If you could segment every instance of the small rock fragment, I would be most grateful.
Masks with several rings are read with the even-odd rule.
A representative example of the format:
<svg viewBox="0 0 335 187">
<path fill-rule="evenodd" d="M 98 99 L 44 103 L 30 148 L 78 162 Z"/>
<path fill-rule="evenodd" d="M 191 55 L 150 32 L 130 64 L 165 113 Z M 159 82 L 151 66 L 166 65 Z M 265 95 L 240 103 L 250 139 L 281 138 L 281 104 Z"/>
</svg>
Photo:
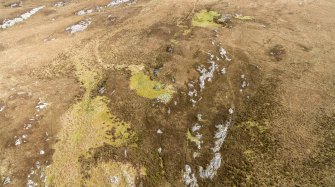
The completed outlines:
<svg viewBox="0 0 335 187">
<path fill-rule="evenodd" d="M 185 186 L 190 187 L 197 187 L 199 186 L 197 182 L 197 177 L 196 179 L 194 172 L 192 175 L 192 170 L 190 166 L 189 165 L 185 165 L 185 170 L 183 178 Z"/>
<path fill-rule="evenodd" d="M 109 176 L 110 183 L 113 184 L 119 184 L 119 178 L 116 176 Z"/>
<path fill-rule="evenodd" d="M 229 108 L 228 112 L 230 113 L 228 114 L 233 114 L 234 112 L 235 111 L 231 108 Z"/>
<path fill-rule="evenodd" d="M 45 151 L 44 150 L 40 150 L 39 153 L 40 155 L 44 155 L 45 153 Z"/>
<path fill-rule="evenodd" d="M 54 5 L 54 7 L 61 7 L 65 6 L 65 3 L 61 1 L 60 2 L 56 2 Z"/>
<path fill-rule="evenodd" d="M 196 116 L 198 121 L 201 121 L 202 119 L 202 114 L 197 114 L 197 116 Z"/>
<path fill-rule="evenodd" d="M 15 146 L 17 146 L 21 144 L 22 142 L 21 138 L 19 138 L 15 140 Z"/>
<path fill-rule="evenodd" d="M 8 175 L 7 177 L 5 177 L 2 183 L 4 185 L 10 184 L 11 183 L 11 179 Z"/>
<path fill-rule="evenodd" d="M 221 74 L 224 75 L 226 72 L 226 68 L 222 68 L 221 70 Z"/>
<path fill-rule="evenodd" d="M 3 105 L 2 107 L 0 104 L 0 112 L 5 111 L 3 110 L 7 107 Z"/>
<path fill-rule="evenodd" d="M 227 52 L 223 47 L 220 47 L 219 52 L 221 56 L 221 58 L 223 58 L 228 61 L 230 61 L 232 60 L 228 57 Z"/>
<path fill-rule="evenodd" d="M 122 4 L 127 3 L 131 3 L 135 1 L 133 0 L 112 0 L 108 5 L 107 3 L 107 7 L 112 7 Z"/>
</svg>

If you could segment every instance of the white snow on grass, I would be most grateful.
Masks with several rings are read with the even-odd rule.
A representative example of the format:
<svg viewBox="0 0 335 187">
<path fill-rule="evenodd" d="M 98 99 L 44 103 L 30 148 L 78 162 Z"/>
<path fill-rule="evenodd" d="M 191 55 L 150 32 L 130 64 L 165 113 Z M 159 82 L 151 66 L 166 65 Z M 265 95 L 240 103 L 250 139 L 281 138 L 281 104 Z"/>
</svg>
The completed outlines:
<svg viewBox="0 0 335 187">
<path fill-rule="evenodd" d="M 88 28 L 88 26 L 92 23 L 91 19 L 88 18 L 88 19 L 81 21 L 78 23 L 67 28 L 66 27 L 66 31 L 70 33 L 71 34 L 73 34 L 77 32 L 81 32 Z"/>
<path fill-rule="evenodd" d="M 18 23 L 22 22 L 27 19 L 31 17 L 31 16 L 35 14 L 39 11 L 45 7 L 46 6 L 41 6 L 39 7 L 33 8 L 33 9 L 19 16 L 19 17 L 8 20 L 4 20 L 2 25 L 0 25 L 0 28 L 5 29 L 13 26 Z"/>
</svg>

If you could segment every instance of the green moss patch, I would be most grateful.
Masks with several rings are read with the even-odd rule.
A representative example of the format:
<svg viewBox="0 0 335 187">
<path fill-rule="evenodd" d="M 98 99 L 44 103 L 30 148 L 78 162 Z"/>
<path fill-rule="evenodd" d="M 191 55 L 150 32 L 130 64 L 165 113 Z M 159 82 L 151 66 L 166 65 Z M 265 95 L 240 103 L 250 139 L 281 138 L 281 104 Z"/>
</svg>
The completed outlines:
<svg viewBox="0 0 335 187">
<path fill-rule="evenodd" d="M 151 99 L 159 99 L 163 102 L 166 103 L 170 101 L 174 92 L 172 86 L 168 86 L 157 81 L 155 81 L 151 80 L 149 76 L 144 74 L 143 72 L 140 72 L 133 74 L 130 79 L 130 89 L 135 90 L 136 90 L 137 94 L 140 96 Z"/>
<path fill-rule="evenodd" d="M 217 12 L 215 11 L 211 11 L 203 10 L 198 13 L 195 14 L 192 20 L 192 25 L 195 26 L 204 27 L 217 28 L 221 26 L 213 21 L 213 20 L 221 15 Z"/>
</svg>

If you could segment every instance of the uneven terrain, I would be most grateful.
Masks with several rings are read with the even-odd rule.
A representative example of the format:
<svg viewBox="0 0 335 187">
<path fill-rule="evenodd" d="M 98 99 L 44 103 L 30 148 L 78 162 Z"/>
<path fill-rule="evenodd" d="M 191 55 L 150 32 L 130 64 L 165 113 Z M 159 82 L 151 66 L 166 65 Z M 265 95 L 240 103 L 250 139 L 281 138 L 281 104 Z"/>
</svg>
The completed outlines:
<svg viewBox="0 0 335 187">
<path fill-rule="evenodd" d="M 235 1 L 221 0 L 70 0 L 62 1 L 36 0 L 0 0 L 0 186 L 191 186 L 335 186 L 335 18 L 335 2 L 330 0 L 258 0 L 254 1 L 240 0 Z"/>
</svg>

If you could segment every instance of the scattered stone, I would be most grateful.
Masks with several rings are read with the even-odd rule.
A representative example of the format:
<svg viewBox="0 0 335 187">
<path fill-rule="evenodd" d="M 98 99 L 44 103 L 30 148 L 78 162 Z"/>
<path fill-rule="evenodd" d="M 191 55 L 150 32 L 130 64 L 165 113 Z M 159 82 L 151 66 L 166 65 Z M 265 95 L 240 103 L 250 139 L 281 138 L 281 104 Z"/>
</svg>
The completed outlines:
<svg viewBox="0 0 335 187">
<path fill-rule="evenodd" d="M 97 6 L 96 9 L 97 12 L 101 12 L 104 8 L 100 6 Z"/>
<path fill-rule="evenodd" d="M 171 46 L 167 46 L 166 51 L 166 52 L 171 53 L 173 53 L 173 47 Z"/>
<path fill-rule="evenodd" d="M 40 155 L 44 155 L 45 153 L 45 151 L 44 150 L 40 150 L 39 153 Z"/>
<path fill-rule="evenodd" d="M 234 112 L 235 111 L 231 108 L 229 108 L 228 112 L 230 113 L 228 114 L 233 114 Z"/>
<path fill-rule="evenodd" d="M 7 177 L 5 177 L 2 183 L 4 185 L 10 184 L 11 183 L 11 179 L 8 175 Z"/>
<path fill-rule="evenodd" d="M 192 129 L 192 133 L 193 132 L 200 130 L 201 126 L 199 123 L 197 123 L 192 127 L 191 131 Z"/>
<path fill-rule="evenodd" d="M 223 124 L 216 125 L 217 130 L 214 137 L 216 139 L 215 144 L 215 145 L 212 149 L 214 153 L 219 152 L 225 139 L 227 134 L 228 128 L 229 127 L 231 122 L 229 121 L 227 121 L 226 124 L 222 125 Z"/>
<path fill-rule="evenodd" d="M 285 49 L 283 49 L 285 48 L 281 45 L 278 44 L 274 46 L 270 49 L 269 54 L 275 61 L 281 61 L 284 57 L 284 56 L 286 53 Z"/>
<path fill-rule="evenodd" d="M 75 34 L 73 33 L 84 31 L 92 22 L 90 18 L 87 19 L 82 21 L 80 21 L 80 22 L 76 24 L 66 28 L 67 29 L 65 30 L 71 34 Z"/>
<path fill-rule="evenodd" d="M 81 10 L 76 13 L 76 15 L 79 15 L 80 16 L 93 13 L 95 11 L 93 9 L 89 9 L 87 10 Z"/>
<path fill-rule="evenodd" d="M 16 18 L 14 18 L 10 20 L 4 20 L 2 25 L 0 25 L 0 28 L 5 29 L 11 27 L 16 24 L 22 22 L 38 12 L 39 11 L 45 7 L 46 6 L 39 6 L 41 7 L 34 8 L 31 10 L 23 14 Z"/>
<path fill-rule="evenodd" d="M 15 8 L 20 7 L 24 6 L 23 5 L 23 3 L 21 0 L 20 2 L 16 2 L 9 4 L 5 5 L 5 7 Z"/>
<path fill-rule="evenodd" d="M 21 138 L 19 138 L 15 140 L 15 146 L 17 146 L 21 144 L 22 142 Z"/>
<path fill-rule="evenodd" d="M 195 107 L 195 104 L 198 102 L 193 99 L 189 100 L 191 101 L 193 107 Z"/>
<path fill-rule="evenodd" d="M 222 68 L 221 71 L 222 76 L 223 75 L 226 74 L 226 68 Z"/>
<path fill-rule="evenodd" d="M 202 91 L 205 87 L 205 82 L 206 80 L 211 81 L 212 77 L 213 78 L 215 70 L 217 69 L 217 66 L 214 61 L 211 61 L 209 62 L 211 65 L 208 70 L 204 67 L 199 67 L 196 69 L 200 72 L 201 76 L 199 78 L 199 82 L 200 88 Z"/>
<path fill-rule="evenodd" d="M 61 7 L 65 6 L 65 3 L 61 1 L 60 2 L 56 2 L 54 5 L 54 7 Z"/>
<path fill-rule="evenodd" d="M 224 27 L 228 28 L 232 28 L 233 27 L 232 16 L 233 15 L 227 14 L 222 14 L 222 15 L 214 20 L 216 23 L 220 24 Z"/>
<path fill-rule="evenodd" d="M 110 183 L 112 184 L 116 184 L 116 185 L 120 183 L 118 182 L 120 182 L 118 177 L 116 176 L 109 176 Z"/>
<path fill-rule="evenodd" d="M 193 155 L 194 160 L 195 158 L 200 157 L 201 154 L 198 152 L 194 152 Z"/>
<path fill-rule="evenodd" d="M 28 179 L 27 183 L 27 187 L 33 187 L 38 186 L 38 184 L 32 180 L 30 179 Z"/>
<path fill-rule="evenodd" d="M 219 52 L 221 56 L 222 60 L 224 57 L 225 60 L 230 61 L 232 60 L 228 57 L 227 52 L 223 47 L 220 47 Z"/>
<path fill-rule="evenodd" d="M 0 112 L 5 111 L 3 110 L 7 107 L 3 105 L 2 107 L 0 104 Z"/>
<path fill-rule="evenodd" d="M 196 97 L 197 95 L 197 91 L 194 86 L 194 82 L 192 81 L 188 83 L 188 86 L 190 90 L 189 89 L 188 95 L 191 97 Z"/>
<path fill-rule="evenodd" d="M 103 95 L 106 89 L 104 86 L 101 86 L 98 91 L 99 94 L 102 95 Z"/>
<path fill-rule="evenodd" d="M 198 121 L 201 121 L 202 119 L 202 114 L 197 114 L 197 116 L 196 116 Z"/>
<path fill-rule="evenodd" d="M 36 111 L 40 111 L 46 108 L 47 108 L 47 107 L 49 104 L 41 100 L 41 99 L 40 97 L 38 104 L 37 102 L 37 106 L 35 108 L 38 110 Z"/>
<path fill-rule="evenodd" d="M 219 153 L 215 153 L 215 155 L 213 159 L 212 159 L 210 163 L 206 168 L 205 171 L 200 165 L 199 170 L 199 174 L 201 178 L 208 179 L 213 179 L 218 169 L 220 168 L 221 164 L 221 154 Z"/>
<path fill-rule="evenodd" d="M 159 68 L 154 68 L 153 71 L 153 75 L 157 77 L 159 72 Z"/>
<path fill-rule="evenodd" d="M 248 85 L 249 87 L 249 83 L 248 83 L 246 78 L 244 74 L 241 75 L 242 82 L 240 92 L 244 91 L 242 90 L 245 89 Z"/>
<path fill-rule="evenodd" d="M 31 128 L 32 126 L 32 124 L 30 123 L 26 124 L 24 124 L 24 129 L 27 130 Z"/>
<path fill-rule="evenodd" d="M 132 0 L 112 0 L 108 5 L 107 3 L 107 7 L 113 7 L 121 4 L 128 3 L 132 3 L 136 1 Z"/>
<path fill-rule="evenodd" d="M 190 187 L 197 187 L 199 186 L 197 182 L 197 177 L 196 179 L 194 172 L 192 175 L 192 170 L 190 166 L 189 165 L 185 165 L 185 170 L 183 178 L 185 186 Z"/>
</svg>

